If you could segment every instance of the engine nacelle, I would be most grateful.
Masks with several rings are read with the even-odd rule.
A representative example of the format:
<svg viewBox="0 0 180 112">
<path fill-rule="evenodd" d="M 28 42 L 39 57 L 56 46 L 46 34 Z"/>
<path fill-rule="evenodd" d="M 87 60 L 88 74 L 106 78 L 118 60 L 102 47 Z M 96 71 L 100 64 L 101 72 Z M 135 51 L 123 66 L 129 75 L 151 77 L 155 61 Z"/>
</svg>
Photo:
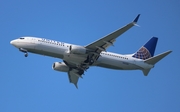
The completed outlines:
<svg viewBox="0 0 180 112">
<path fill-rule="evenodd" d="M 71 45 L 69 49 L 70 51 L 70 53 L 77 54 L 86 54 L 86 48 L 82 47 L 83 46 Z"/>
<path fill-rule="evenodd" d="M 68 72 L 69 70 L 69 68 L 65 63 L 61 62 L 55 62 L 54 64 L 53 62 L 52 69 L 54 70 L 64 72 Z"/>
</svg>

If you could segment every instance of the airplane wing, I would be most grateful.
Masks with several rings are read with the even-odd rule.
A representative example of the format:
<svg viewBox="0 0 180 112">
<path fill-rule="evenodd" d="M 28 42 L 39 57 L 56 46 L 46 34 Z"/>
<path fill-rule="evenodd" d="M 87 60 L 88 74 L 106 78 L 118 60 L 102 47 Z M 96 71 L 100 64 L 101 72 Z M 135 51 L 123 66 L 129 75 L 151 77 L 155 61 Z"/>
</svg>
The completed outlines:
<svg viewBox="0 0 180 112">
<path fill-rule="evenodd" d="M 85 70 L 90 67 L 89 66 L 93 64 L 94 61 L 98 59 L 99 55 L 102 51 L 106 51 L 107 48 L 114 43 L 116 38 L 122 34 L 135 25 L 136 25 L 137 22 L 139 18 L 140 14 L 134 19 L 134 21 L 121 28 L 114 32 L 94 42 L 84 47 L 88 49 L 93 52 L 92 53 L 88 58 L 90 58 L 87 60 L 93 60 L 89 62 L 92 62 L 88 64 L 86 63 L 82 63 L 80 67 L 77 67 L 74 63 L 67 61 L 64 60 L 64 62 L 69 68 L 70 66 L 70 70 L 68 72 L 68 76 L 70 83 L 73 83 L 76 87 L 77 89 L 78 87 L 77 85 L 79 77 L 83 78 L 82 77 L 82 74 L 84 74 L 84 70 Z"/>
<path fill-rule="evenodd" d="M 82 78 L 83 73 L 84 75 L 84 70 L 81 68 L 80 67 L 78 68 L 75 64 L 68 61 L 64 61 L 65 64 L 69 67 L 70 67 L 70 71 L 69 69 L 68 74 L 69 82 L 74 84 L 76 87 L 77 89 L 78 87 L 77 85 L 79 77 Z"/>
<path fill-rule="evenodd" d="M 79 87 L 77 85 L 79 77 L 74 73 L 75 72 L 70 71 L 68 72 L 68 76 L 70 83 L 73 83 L 76 87 L 77 88 Z"/>
<path fill-rule="evenodd" d="M 137 22 L 139 18 L 140 14 L 138 14 L 138 15 L 134 20 L 134 21 L 119 29 L 100 39 L 86 46 L 85 47 L 85 48 L 95 51 L 96 53 L 100 53 L 102 51 L 106 51 L 107 48 L 115 42 L 116 38 L 128 30 L 135 25 L 136 25 Z"/>
</svg>

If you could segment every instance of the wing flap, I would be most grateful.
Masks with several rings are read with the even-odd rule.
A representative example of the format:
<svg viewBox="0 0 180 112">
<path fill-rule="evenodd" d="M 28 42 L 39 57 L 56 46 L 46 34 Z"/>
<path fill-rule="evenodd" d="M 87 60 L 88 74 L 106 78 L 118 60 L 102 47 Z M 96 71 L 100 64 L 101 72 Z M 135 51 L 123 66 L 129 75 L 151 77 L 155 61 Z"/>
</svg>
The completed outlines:
<svg viewBox="0 0 180 112">
<path fill-rule="evenodd" d="M 76 87 L 78 90 L 78 86 L 77 85 L 79 77 L 74 73 L 75 72 L 70 71 L 68 72 L 68 76 L 70 83 L 73 83 Z"/>
</svg>

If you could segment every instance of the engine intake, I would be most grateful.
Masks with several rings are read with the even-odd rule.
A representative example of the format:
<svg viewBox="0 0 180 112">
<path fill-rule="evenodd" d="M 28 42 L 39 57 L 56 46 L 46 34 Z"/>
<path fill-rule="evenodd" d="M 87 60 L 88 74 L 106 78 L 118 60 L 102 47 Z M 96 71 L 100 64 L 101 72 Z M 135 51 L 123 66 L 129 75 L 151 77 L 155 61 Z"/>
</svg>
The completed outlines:
<svg viewBox="0 0 180 112">
<path fill-rule="evenodd" d="M 53 62 L 52 69 L 54 70 L 62 72 L 68 72 L 69 70 L 69 68 L 65 63 L 61 62 L 55 62 L 54 64 Z"/>
</svg>

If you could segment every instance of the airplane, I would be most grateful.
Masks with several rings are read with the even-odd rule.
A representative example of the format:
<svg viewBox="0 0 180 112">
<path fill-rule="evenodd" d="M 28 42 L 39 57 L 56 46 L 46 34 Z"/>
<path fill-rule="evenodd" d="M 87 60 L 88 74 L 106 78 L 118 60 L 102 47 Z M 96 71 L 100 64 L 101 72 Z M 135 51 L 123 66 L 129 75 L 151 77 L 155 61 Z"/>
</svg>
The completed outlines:
<svg viewBox="0 0 180 112">
<path fill-rule="evenodd" d="M 80 77 L 81 79 L 87 69 L 92 66 L 97 66 L 111 69 L 120 70 L 142 70 L 144 76 L 147 76 L 149 72 L 154 66 L 156 63 L 166 56 L 172 52 L 171 50 L 165 52 L 157 55 L 155 57 L 154 54 L 155 50 L 158 39 L 157 37 L 153 37 L 136 52 L 132 54 L 128 54 L 124 55 L 105 51 L 109 46 L 113 46 L 116 39 L 122 34 L 128 30 L 132 27 L 138 25 L 136 24 L 140 16 L 140 14 L 138 14 L 136 18 L 131 22 L 123 27 L 94 42 L 90 43 L 89 45 L 83 46 L 66 43 L 48 39 L 43 38 L 31 37 L 21 37 L 17 39 L 10 41 L 10 45 L 11 44 L 17 48 L 22 52 L 24 53 L 25 57 L 27 57 L 29 52 L 32 53 L 48 56 L 64 60 L 61 62 L 54 62 L 51 69 L 62 72 L 66 72 L 68 74 L 69 82 L 72 83 L 78 88 L 77 84 Z"/>
</svg>

